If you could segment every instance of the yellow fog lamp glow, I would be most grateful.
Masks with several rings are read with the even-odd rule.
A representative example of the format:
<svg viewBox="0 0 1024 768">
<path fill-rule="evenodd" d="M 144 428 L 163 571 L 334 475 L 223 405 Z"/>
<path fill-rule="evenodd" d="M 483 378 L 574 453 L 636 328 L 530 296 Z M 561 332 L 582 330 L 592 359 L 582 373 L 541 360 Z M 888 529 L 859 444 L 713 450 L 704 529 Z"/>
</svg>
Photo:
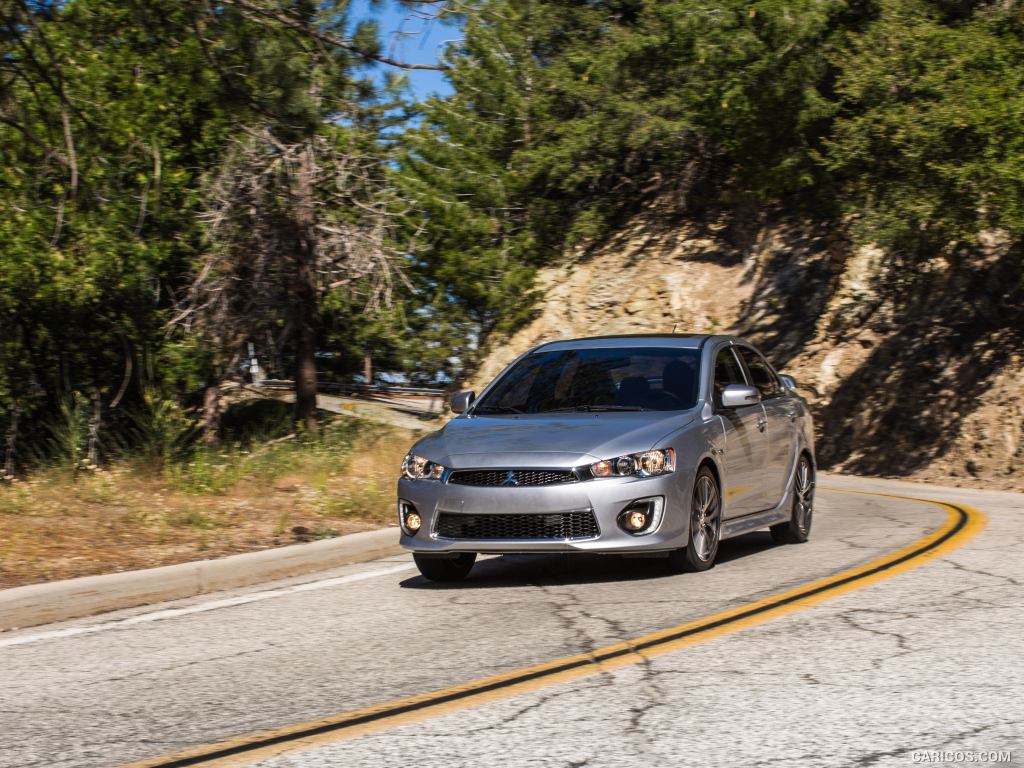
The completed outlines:
<svg viewBox="0 0 1024 768">
<path fill-rule="evenodd" d="M 642 530 L 646 527 L 648 520 L 648 516 L 646 510 L 635 509 L 627 513 L 624 523 L 627 528 L 633 531 L 638 531 Z"/>
<path fill-rule="evenodd" d="M 640 498 L 626 506 L 618 516 L 618 524 L 623 530 L 632 535 L 644 535 L 654 532 L 660 524 L 664 508 L 664 496 Z"/>
<path fill-rule="evenodd" d="M 409 502 L 402 500 L 399 503 L 399 518 L 400 526 L 405 534 L 412 536 L 416 534 L 422 526 L 422 518 L 414 506 Z"/>
</svg>

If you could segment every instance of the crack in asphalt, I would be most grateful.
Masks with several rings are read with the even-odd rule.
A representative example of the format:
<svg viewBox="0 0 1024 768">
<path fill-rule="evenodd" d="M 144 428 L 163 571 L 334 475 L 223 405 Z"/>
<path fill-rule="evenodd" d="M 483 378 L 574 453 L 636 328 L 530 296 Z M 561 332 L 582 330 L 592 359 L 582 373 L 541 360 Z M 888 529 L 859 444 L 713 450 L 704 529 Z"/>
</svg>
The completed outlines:
<svg viewBox="0 0 1024 768">
<path fill-rule="evenodd" d="M 902 518 L 898 518 L 887 514 L 879 514 L 875 518 L 888 521 L 893 523 L 900 528 L 906 528 L 914 526 L 914 521 L 910 521 Z"/>
<path fill-rule="evenodd" d="M 1018 720 L 1009 722 L 981 725 L 949 736 L 942 742 L 938 744 L 929 744 L 923 747 L 919 745 L 891 750 L 868 753 L 854 758 L 852 764 L 864 768 L 873 765 L 886 758 L 893 757 L 899 757 L 912 752 L 923 751 L 940 751 L 945 747 L 949 746 L 962 739 L 979 734 L 992 729 L 999 725 L 1015 724 Z M 929 739 L 930 734 L 918 734 L 916 738 Z"/>
<path fill-rule="evenodd" d="M 1012 576 L 997 574 L 961 563 L 951 557 L 947 556 L 940 558 L 940 561 L 947 564 L 960 571 L 989 578 L 995 579 L 1011 586 L 1022 586 L 1021 581 Z"/>
<path fill-rule="evenodd" d="M 548 570 L 546 574 L 560 590 L 537 581 L 536 585 L 554 606 L 556 610 L 556 617 L 564 629 L 575 639 L 582 637 L 586 638 L 585 648 L 591 648 L 606 644 L 609 637 L 618 642 L 629 642 L 633 633 L 622 621 L 594 613 L 588 608 L 574 589 L 559 580 L 558 575 Z M 666 696 L 651 665 L 651 659 L 642 652 L 638 654 L 640 660 L 636 667 L 640 672 L 641 699 L 643 703 L 628 707 L 629 721 L 625 729 L 639 756 L 652 754 L 650 740 L 644 737 L 643 718 L 655 707 L 664 705 Z M 614 685 L 614 673 L 602 671 L 598 676 L 599 686 Z M 607 630 L 605 638 L 596 638 L 588 626 L 594 623 L 604 624 Z M 542 704 L 554 697 L 548 696 Z"/>
<path fill-rule="evenodd" d="M 866 534 L 855 534 L 850 536 L 838 537 L 836 540 L 848 547 L 860 550 L 867 550 L 876 553 L 883 552 L 876 543 L 868 545 L 866 544 L 855 543 L 852 539 L 861 538 L 867 538 Z M 874 542 L 874 537 L 871 538 Z"/>
<path fill-rule="evenodd" d="M 282 643 L 269 643 L 260 648 L 248 650 L 185 662 L 175 665 L 144 670 L 126 675 L 104 678 L 84 683 L 82 687 L 90 687 L 95 685 L 113 682 L 121 682 L 151 675 L 158 675 L 182 670 L 192 667 L 235 659 L 266 652 L 266 651 L 282 647 Z"/>
<path fill-rule="evenodd" d="M 878 636 L 891 638 L 895 640 L 897 651 L 893 653 L 871 659 L 871 668 L 878 672 L 885 663 L 916 652 L 911 646 L 908 638 L 900 632 L 894 631 L 888 631 L 865 625 L 857 621 L 855 616 L 863 614 L 888 616 L 906 620 L 916 618 L 915 614 L 902 611 L 897 611 L 874 608 L 851 608 L 840 611 L 837 615 L 840 621 L 855 629 Z"/>
<path fill-rule="evenodd" d="M 764 766 L 769 766 L 781 763 L 789 765 L 797 761 L 809 760 L 812 759 L 822 760 L 828 763 L 834 762 L 834 755 L 828 755 L 817 753 L 806 753 L 795 757 L 790 756 L 773 758 L 766 760 L 762 760 L 751 764 L 751 768 L 761 768 Z"/>
<path fill-rule="evenodd" d="M 539 695 L 536 701 L 518 708 L 510 714 L 503 716 L 496 722 L 469 729 L 459 729 L 459 737 L 483 733 L 512 725 L 529 713 L 542 708 L 552 701 L 567 695 L 578 693 L 576 688 L 569 687 L 561 690 L 551 690 Z M 612 685 L 612 681 L 608 679 L 596 679 L 590 687 L 606 687 Z"/>
</svg>

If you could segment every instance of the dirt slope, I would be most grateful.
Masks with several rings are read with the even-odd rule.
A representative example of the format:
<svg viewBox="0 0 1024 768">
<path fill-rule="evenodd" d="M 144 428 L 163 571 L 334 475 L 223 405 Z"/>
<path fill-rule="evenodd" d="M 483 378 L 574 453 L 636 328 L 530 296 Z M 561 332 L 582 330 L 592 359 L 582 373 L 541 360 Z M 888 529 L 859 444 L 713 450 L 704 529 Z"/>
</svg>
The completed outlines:
<svg viewBox="0 0 1024 768">
<path fill-rule="evenodd" d="M 478 390 L 518 354 L 543 341 L 599 334 L 680 331 L 708 331 L 741 334 L 759 343 L 779 369 L 794 375 L 815 410 L 819 429 L 819 460 L 823 467 L 863 474 L 939 479 L 969 485 L 1024 489 L 1024 317 L 1020 258 L 999 233 L 984 233 L 977 251 L 936 258 L 923 267 L 909 268 L 876 247 L 853 249 L 843 237 L 826 228 L 767 214 L 708 214 L 701 224 L 662 221 L 653 213 L 637 217 L 612 240 L 586 251 L 570 254 L 561 265 L 543 270 L 537 284 L 543 295 L 535 320 L 509 338 L 493 341 L 490 353 L 468 385 Z"/>
</svg>

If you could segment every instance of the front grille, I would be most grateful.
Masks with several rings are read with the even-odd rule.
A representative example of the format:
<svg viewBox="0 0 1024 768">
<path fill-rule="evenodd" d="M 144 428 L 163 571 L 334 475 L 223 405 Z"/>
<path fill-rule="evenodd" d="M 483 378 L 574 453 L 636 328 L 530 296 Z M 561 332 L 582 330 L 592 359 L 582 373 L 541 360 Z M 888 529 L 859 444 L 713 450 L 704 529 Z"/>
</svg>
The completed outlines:
<svg viewBox="0 0 1024 768">
<path fill-rule="evenodd" d="M 545 539 L 558 540 L 594 538 L 600 533 L 593 512 L 587 510 L 545 514 L 458 514 L 441 512 L 438 517 L 436 532 L 441 537 L 451 539 Z"/>
<path fill-rule="evenodd" d="M 456 470 L 452 472 L 448 480 L 450 484 L 491 487 L 542 486 L 577 482 L 579 478 L 572 470 L 516 469 L 481 469 L 479 470 Z"/>
</svg>

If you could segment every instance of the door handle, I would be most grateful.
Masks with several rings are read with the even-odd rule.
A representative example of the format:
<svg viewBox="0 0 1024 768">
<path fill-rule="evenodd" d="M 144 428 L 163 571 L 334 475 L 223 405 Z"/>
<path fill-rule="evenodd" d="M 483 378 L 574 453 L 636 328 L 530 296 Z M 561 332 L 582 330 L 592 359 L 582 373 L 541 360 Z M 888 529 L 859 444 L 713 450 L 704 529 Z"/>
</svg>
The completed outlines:
<svg viewBox="0 0 1024 768">
<path fill-rule="evenodd" d="M 766 427 L 767 421 L 763 418 L 759 418 L 756 423 L 756 426 L 759 431 L 764 432 Z"/>
</svg>

